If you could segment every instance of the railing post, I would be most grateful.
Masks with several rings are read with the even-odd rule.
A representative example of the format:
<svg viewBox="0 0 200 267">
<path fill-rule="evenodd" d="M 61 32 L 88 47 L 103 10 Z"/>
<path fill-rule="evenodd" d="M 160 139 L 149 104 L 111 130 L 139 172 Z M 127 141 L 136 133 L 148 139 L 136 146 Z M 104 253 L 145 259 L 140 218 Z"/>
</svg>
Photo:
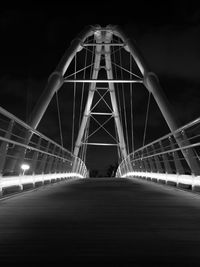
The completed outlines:
<svg viewBox="0 0 200 267">
<path fill-rule="evenodd" d="M 158 173 L 163 173 L 164 171 L 162 167 L 158 156 L 156 156 L 158 155 L 154 156 L 154 160 L 156 165 L 156 168 Z M 152 149 L 154 154 L 156 154 L 156 152 L 154 147 L 152 144 Z"/>
<path fill-rule="evenodd" d="M 140 164 L 141 168 L 140 166 L 140 171 L 146 172 L 147 171 L 144 160 L 141 158 L 141 166 Z"/>
<path fill-rule="evenodd" d="M 124 161 L 123 159 L 120 170 L 121 176 L 123 176 L 125 172 L 124 169 Z"/>
<path fill-rule="evenodd" d="M 166 153 L 162 154 L 162 156 L 164 164 L 165 169 L 165 173 L 172 173 L 172 171 L 168 158 Z M 164 152 L 164 149 L 162 145 L 162 143 L 160 140 L 159 145 L 160 143 L 161 152 Z"/>
<path fill-rule="evenodd" d="M 142 157 L 143 163 L 145 167 L 145 171 L 147 172 L 152 170 L 151 169 L 147 158 L 143 158 L 143 156 L 146 157 L 144 156 L 148 156 L 144 154 L 145 150 L 144 148 L 142 152 Z"/>
<path fill-rule="evenodd" d="M 146 154 L 147 158 L 145 159 L 148 167 L 147 167 L 149 172 L 152 172 L 153 168 L 153 166 L 152 159 L 149 157 L 147 156 L 149 156 L 148 151 L 148 149 L 146 148 L 144 148 L 144 151 L 146 151 Z"/>
<path fill-rule="evenodd" d="M 125 159 L 126 165 L 126 173 L 130 172 L 129 171 L 129 162 L 128 158 Z"/>
<path fill-rule="evenodd" d="M 15 158 L 14 169 L 13 169 L 15 174 L 20 174 L 21 169 L 20 167 L 21 165 L 24 161 L 26 155 L 27 149 L 26 147 L 19 147 L 19 150 L 14 154 Z M 32 132 L 30 130 L 26 130 L 24 138 L 24 142 L 22 143 L 27 146 L 30 141 L 32 136 Z"/>
<path fill-rule="evenodd" d="M 62 159 L 59 159 L 57 167 L 59 173 L 63 173 L 62 172 L 63 158 L 64 157 L 63 152 L 62 148 L 61 150 L 60 148 L 60 156 Z"/>
<path fill-rule="evenodd" d="M 195 175 L 200 175 L 200 165 L 196 158 L 195 154 L 195 150 L 192 149 L 194 148 L 186 148 L 188 149 L 183 149 L 181 150 L 191 170 L 191 173 Z M 179 141 L 180 135 L 176 136 L 176 140 L 181 143 L 181 146 L 185 146 L 190 145 L 190 143 L 184 131 L 185 130 L 181 131 L 181 141 L 180 139 Z"/>
<path fill-rule="evenodd" d="M 45 171 L 45 167 L 47 160 L 48 155 L 45 153 L 42 157 L 40 165 L 38 168 L 39 173 L 44 173 Z M 45 152 L 48 152 L 50 144 L 48 141 L 48 144 L 47 144 Z"/>
<path fill-rule="evenodd" d="M 38 151 L 34 151 L 32 161 L 31 167 L 33 176 L 35 173 L 37 164 L 39 152 Z M 39 150 L 40 149 L 41 141 L 41 137 L 40 137 L 37 144 L 36 148 Z"/>
<path fill-rule="evenodd" d="M 143 159 L 142 156 L 142 152 L 139 156 L 139 152 L 138 154 L 139 166 L 139 171 L 141 171 L 145 172 L 146 170 L 145 164 Z M 135 156 L 137 153 L 138 152 L 135 152 Z"/>
<path fill-rule="evenodd" d="M 60 159 L 57 157 L 55 157 L 53 167 L 52 168 L 52 172 L 57 173 L 58 171 L 58 166 Z M 58 148 L 57 156 L 60 156 L 61 152 L 61 150 L 62 149 Z"/>
<path fill-rule="evenodd" d="M 132 168 L 131 169 L 131 165 L 129 155 L 128 155 L 125 160 L 126 164 L 126 172 L 130 172 Z"/>
<path fill-rule="evenodd" d="M 4 175 L 3 174 L 4 166 L 6 161 L 6 157 L 9 144 L 7 143 L 9 142 L 3 141 L 2 142 L 2 143 L 0 147 L 0 176 Z M 11 120 L 9 123 L 7 131 L 4 137 L 7 139 L 10 139 L 12 132 L 12 131 L 14 124 L 14 120 Z"/>
<path fill-rule="evenodd" d="M 177 174 L 184 174 L 184 172 L 185 174 L 184 169 L 179 158 L 177 151 L 173 151 L 172 154 L 173 152 L 173 156 L 176 169 Z M 169 137 L 170 147 L 171 145 L 171 150 L 174 150 L 175 148 L 175 146 L 171 137 Z"/>
<path fill-rule="evenodd" d="M 156 167 L 154 162 L 154 158 L 153 155 L 150 154 L 150 147 L 148 147 L 146 148 L 147 154 L 149 154 L 150 157 L 148 159 L 150 164 L 151 172 L 156 172 Z"/>
<path fill-rule="evenodd" d="M 67 160 L 63 160 L 62 163 L 62 172 L 67 172 L 72 170 L 70 169 L 69 171 L 67 168 L 67 164 L 72 164 L 70 163 L 72 162 L 68 163 L 68 161 Z M 64 151 L 63 158 L 67 158 L 67 154 L 66 156 Z"/>
<path fill-rule="evenodd" d="M 140 167 L 140 160 L 138 159 L 133 163 L 133 167 L 131 163 L 131 171 L 136 170 L 134 171 L 139 171 Z"/>
<path fill-rule="evenodd" d="M 47 161 L 47 165 L 46 168 L 45 173 L 50 173 L 50 171 L 51 171 L 54 159 L 54 158 L 52 155 L 51 158 L 50 158 L 48 163 Z M 54 147 L 52 153 L 53 154 L 54 154 L 56 146 L 54 144 Z"/>
<path fill-rule="evenodd" d="M 60 167 L 60 172 L 63 173 L 65 172 L 64 168 L 65 162 L 65 153 L 66 152 L 62 151 L 62 160 L 60 161 L 60 165 L 59 169 Z"/>
</svg>

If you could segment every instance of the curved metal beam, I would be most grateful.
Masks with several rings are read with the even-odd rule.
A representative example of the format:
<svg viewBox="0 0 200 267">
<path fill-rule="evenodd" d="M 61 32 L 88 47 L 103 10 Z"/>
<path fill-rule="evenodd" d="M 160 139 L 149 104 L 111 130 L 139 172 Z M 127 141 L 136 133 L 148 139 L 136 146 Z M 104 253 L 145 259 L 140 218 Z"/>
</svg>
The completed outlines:
<svg viewBox="0 0 200 267">
<path fill-rule="evenodd" d="M 172 133 L 178 129 L 180 125 L 177 119 L 173 118 L 175 113 L 172 108 L 162 89 L 158 78 L 155 73 L 151 72 L 140 51 L 135 42 L 131 39 L 128 36 L 120 27 L 116 26 L 108 26 L 112 30 L 115 35 L 120 37 L 125 44 L 126 50 L 130 52 L 142 74 L 144 79 L 144 84 L 148 91 L 152 93 L 155 100 L 167 124 L 169 128 Z M 200 167 L 198 163 L 195 158 L 195 152 L 191 149 L 186 150 L 181 150 L 187 162 L 191 169 L 194 174 L 200 174 Z M 182 135 L 175 135 L 174 136 L 180 148 L 189 145 L 189 142 L 184 134 Z"/>
<path fill-rule="evenodd" d="M 50 102 L 56 91 L 58 91 L 61 86 L 62 86 L 63 82 L 63 76 L 74 57 L 76 53 L 80 51 L 83 47 L 82 46 L 82 42 L 88 37 L 93 34 L 94 30 L 95 30 L 93 26 L 87 26 L 72 42 L 70 47 L 67 49 L 56 68 L 54 72 L 50 75 L 46 86 L 40 98 L 30 116 L 29 120 L 29 124 L 32 128 L 36 129 L 44 114 Z"/>
</svg>

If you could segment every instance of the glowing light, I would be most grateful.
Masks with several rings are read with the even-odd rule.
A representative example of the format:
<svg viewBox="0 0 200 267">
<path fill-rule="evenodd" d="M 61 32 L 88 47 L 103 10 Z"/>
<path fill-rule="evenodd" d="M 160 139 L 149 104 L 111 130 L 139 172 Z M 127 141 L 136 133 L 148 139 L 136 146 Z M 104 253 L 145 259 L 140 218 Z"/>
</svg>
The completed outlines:
<svg viewBox="0 0 200 267">
<path fill-rule="evenodd" d="M 191 175 L 181 174 L 172 174 L 162 173 L 144 172 L 136 172 L 132 171 L 134 172 L 128 172 L 121 177 L 124 178 L 131 178 L 138 177 L 151 178 L 149 179 L 155 178 L 158 180 L 162 180 L 168 182 L 168 181 L 173 182 L 174 182 L 178 185 L 179 183 L 187 185 L 196 186 L 200 186 L 200 176 Z"/>
<path fill-rule="evenodd" d="M 1 177 L 0 182 L 0 188 L 1 188 L 18 185 L 29 184 L 29 183 L 34 185 L 37 182 L 43 182 L 49 180 L 50 182 L 53 178 L 53 180 L 60 178 L 65 178 L 63 179 L 70 178 L 75 178 L 73 179 L 80 178 L 84 178 L 84 176 L 78 173 L 72 173 L 68 172 L 70 173 L 62 173 L 44 174 L 40 174 L 32 176 L 33 175 L 25 175 L 5 177 Z"/>
<path fill-rule="evenodd" d="M 21 165 L 21 169 L 24 171 L 31 169 L 30 168 L 30 166 L 29 165 L 24 163 L 24 164 Z"/>
<path fill-rule="evenodd" d="M 100 37 L 101 33 L 101 31 L 97 30 L 94 32 L 94 34 L 96 37 Z"/>
</svg>

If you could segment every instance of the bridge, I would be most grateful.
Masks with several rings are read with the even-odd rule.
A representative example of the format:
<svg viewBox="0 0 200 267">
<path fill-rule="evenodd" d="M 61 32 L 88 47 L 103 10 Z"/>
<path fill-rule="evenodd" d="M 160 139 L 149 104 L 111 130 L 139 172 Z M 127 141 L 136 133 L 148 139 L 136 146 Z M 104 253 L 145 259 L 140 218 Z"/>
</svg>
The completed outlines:
<svg viewBox="0 0 200 267">
<path fill-rule="evenodd" d="M 54 72 L 50 74 L 43 92 L 26 123 L 0 106 L 0 185 L 1 203 L 0 212 L 1 216 L 0 225 L 0 261 L 3 266 L 34 266 L 38 264 L 47 264 L 51 266 L 59 266 L 64 262 L 70 266 L 88 264 L 95 266 L 146 266 L 150 264 L 154 266 L 193 266 L 199 263 L 200 223 L 200 198 L 199 194 L 200 188 L 200 137 L 199 133 L 200 117 L 182 127 L 176 120 L 172 109 L 162 89 L 157 76 L 149 68 L 134 41 L 117 26 L 102 27 L 97 25 L 85 28 L 73 41 L 62 57 Z M 112 148 L 118 158 L 118 167 L 112 178 L 92 178 L 86 163 L 90 147 Z M 73 91 L 73 107 L 72 118 L 71 149 L 65 149 L 58 93 L 64 89 Z M 60 143 L 56 142 L 37 130 L 40 123 L 49 105 L 54 97 L 57 105 Z M 146 143 L 151 101 L 154 101 L 170 133 Z M 143 134 L 134 127 L 134 118 L 136 111 L 134 107 L 134 92 L 138 88 L 145 91 L 147 100 L 144 106 L 145 117 Z M 156 130 L 162 133 L 162 128 Z"/>
</svg>

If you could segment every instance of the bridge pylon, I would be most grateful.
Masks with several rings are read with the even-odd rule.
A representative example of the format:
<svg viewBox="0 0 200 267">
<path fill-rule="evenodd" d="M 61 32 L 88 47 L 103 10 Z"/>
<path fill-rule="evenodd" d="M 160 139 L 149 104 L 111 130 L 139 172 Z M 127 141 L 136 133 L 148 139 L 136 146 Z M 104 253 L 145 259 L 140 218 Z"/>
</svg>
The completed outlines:
<svg viewBox="0 0 200 267">
<path fill-rule="evenodd" d="M 98 28 L 94 31 L 95 43 L 93 43 L 95 48 L 94 57 L 94 62 L 92 74 L 92 80 L 96 82 L 90 83 L 89 87 L 89 91 L 85 108 L 82 120 L 77 139 L 75 145 L 74 154 L 77 158 L 82 144 L 86 145 L 105 146 L 111 146 L 116 145 L 118 149 L 119 155 L 121 159 L 125 158 L 127 155 L 127 153 L 124 136 L 122 125 L 120 120 L 118 107 L 115 90 L 115 85 L 113 79 L 113 71 L 111 61 L 112 32 L 106 29 L 102 28 Z M 85 138 L 83 137 L 89 126 L 89 122 L 93 119 L 100 125 L 97 130 L 102 128 L 109 133 L 104 127 L 107 122 L 112 119 L 113 117 L 116 128 L 116 136 L 114 139 L 114 143 L 97 142 L 93 143 L 88 142 L 88 136 Z M 97 103 L 94 106 L 94 98 L 95 94 L 100 96 L 98 103 L 103 102 L 107 105 L 108 109 L 107 112 L 93 112 L 94 108 Z M 100 80 L 98 81 L 99 76 L 102 69 L 103 69 L 106 75 L 106 79 L 104 81 Z M 102 116 L 107 119 L 102 123 L 99 122 L 97 117 Z M 109 95 L 110 101 L 106 101 L 104 97 L 107 93 Z M 99 85 L 103 83 L 103 87 Z M 103 94 L 101 93 L 103 90 Z"/>
</svg>

